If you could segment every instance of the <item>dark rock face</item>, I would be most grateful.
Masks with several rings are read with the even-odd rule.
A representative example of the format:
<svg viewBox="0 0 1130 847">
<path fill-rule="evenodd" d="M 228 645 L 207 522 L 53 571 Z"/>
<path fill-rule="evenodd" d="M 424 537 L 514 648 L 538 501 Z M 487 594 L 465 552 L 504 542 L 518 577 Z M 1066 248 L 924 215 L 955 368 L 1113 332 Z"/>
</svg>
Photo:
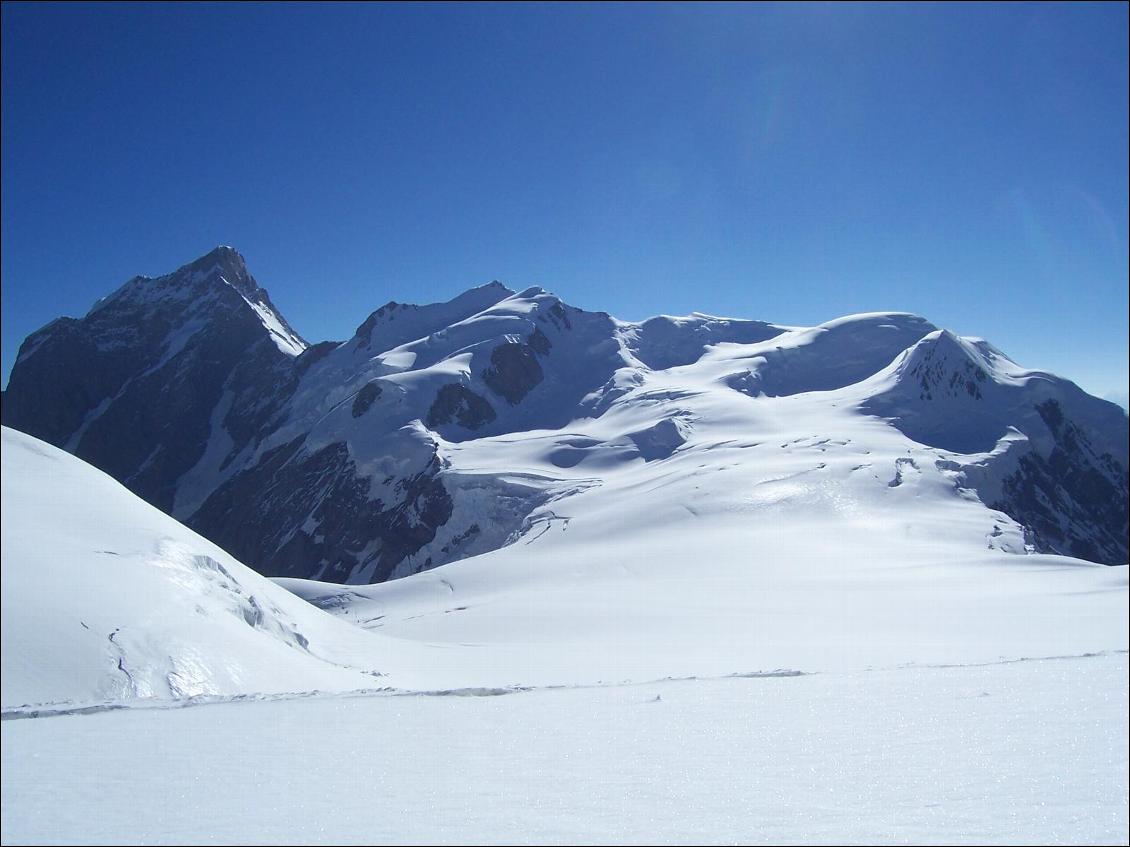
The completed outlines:
<svg viewBox="0 0 1130 847">
<path fill-rule="evenodd" d="M 352 417 L 357 418 L 365 414 L 371 407 L 375 400 L 381 396 L 382 390 L 379 384 L 375 381 L 366 384 L 359 390 L 355 397 L 351 410 Z"/>
<path fill-rule="evenodd" d="M 672 418 L 667 418 L 644 430 L 629 434 L 629 436 L 646 462 L 667 458 L 686 442 L 685 430 L 689 428 L 689 424 L 683 420 Z"/>
<path fill-rule="evenodd" d="M 572 323 L 567 312 L 560 303 L 554 303 L 547 312 L 549 318 L 556 326 L 567 330 L 572 329 Z"/>
<path fill-rule="evenodd" d="M 920 388 L 919 398 L 923 400 L 933 400 L 935 394 L 952 397 L 963 392 L 973 399 L 982 400 L 981 386 L 988 377 L 983 368 L 967 359 L 958 363 L 956 367 L 951 367 L 946 361 L 928 354 L 910 370 L 910 375 L 917 381 Z"/>
<path fill-rule="evenodd" d="M 125 350 L 110 350 L 101 356 L 92 331 L 74 318 L 61 318 L 29 336 L 23 343 L 5 395 L 4 423 L 60 447 L 82 424 L 87 413 L 108 397 L 112 397 L 129 377 L 132 369 L 131 355 Z"/>
<path fill-rule="evenodd" d="M 445 545 L 441 548 L 440 553 L 447 554 L 461 547 L 474 537 L 480 535 L 482 530 L 477 523 L 472 523 L 466 530 L 453 538 Z"/>
<path fill-rule="evenodd" d="M 449 383 L 439 390 L 428 412 L 427 419 L 428 426 L 433 427 L 455 422 L 468 429 L 474 430 L 494 420 L 497 416 L 493 408 L 487 400 L 459 383 Z"/>
<path fill-rule="evenodd" d="M 483 375 L 484 382 L 497 394 L 505 399 L 512 405 L 516 405 L 537 385 L 543 380 L 544 375 L 537 358 L 535 347 L 527 343 L 507 343 L 495 347 L 491 355 L 491 366 Z M 538 340 L 538 345 L 544 347 L 548 339 L 542 336 L 545 341 Z"/>
<path fill-rule="evenodd" d="M 397 481 L 390 490 L 392 500 L 371 499 L 369 478 L 359 475 L 345 443 L 336 443 L 306 454 L 301 437 L 264 455 L 257 465 L 234 476 L 211 495 L 187 523 L 245 562 L 253 562 L 260 571 L 277 576 L 313 577 L 327 581 L 343 581 L 375 560 L 374 581 L 383 581 L 403 558 L 415 552 L 435 538 L 436 529 L 450 518 L 453 503 L 436 475 L 440 465 L 435 457 L 419 472 Z"/>
<path fill-rule="evenodd" d="M 1046 456 L 1034 451 L 1020 458 L 1018 468 L 1004 479 L 1001 498 L 990 506 L 1004 512 L 1028 528 L 1037 551 L 1060 553 L 1107 564 L 1124 564 L 1129 560 L 1128 471 L 1108 453 L 1099 453 L 1079 427 L 1065 417 L 1056 400 L 1048 400 L 1036 407 L 1055 439 L 1055 446 Z"/>
<path fill-rule="evenodd" d="M 391 301 L 373 312 L 356 330 L 355 335 L 366 349 L 371 349 L 374 340 L 372 336 L 374 329 L 386 316 L 390 315 L 400 308 L 400 304 Z"/>
<path fill-rule="evenodd" d="M 541 356 L 545 356 L 549 354 L 552 348 L 552 343 L 548 337 L 541 331 L 540 327 L 536 327 L 527 340 L 528 346 L 536 353 Z M 559 308 L 559 303 L 554 305 Z"/>
<path fill-rule="evenodd" d="M 252 444 L 257 444 L 273 432 L 279 422 L 287 401 L 297 386 L 306 357 L 305 353 L 296 359 L 279 355 L 274 345 L 264 339 L 251 355 L 246 355 L 235 365 L 223 388 L 232 395 L 230 405 L 221 422 L 223 428 L 232 438 L 232 448 L 221 465 L 222 469 L 236 459 L 242 449 Z"/>
<path fill-rule="evenodd" d="M 293 360 L 271 341 L 252 303 L 265 308 L 271 301 L 244 268 L 241 256 L 227 248 L 221 248 L 159 280 L 137 277 L 93 308 L 86 318 L 58 320 L 27 339 L 14 368 L 4 408 L 4 423 L 67 449 L 123 482 L 131 490 L 162 510 L 172 510 L 177 480 L 200 459 L 211 431 L 211 417 L 226 389 L 256 400 L 234 405 L 227 419 L 239 447 L 260 432 L 285 395 Z"/>
<path fill-rule="evenodd" d="M 329 341 L 316 343 L 309 347 L 300 354 L 295 361 L 295 365 L 297 370 L 300 375 L 310 369 L 313 365 L 322 360 L 340 346 L 337 342 Z"/>
<path fill-rule="evenodd" d="M 183 351 L 174 363 L 134 378 L 104 413 L 93 421 L 77 445 L 75 454 L 120 479 L 137 494 L 162 509 L 171 510 L 176 480 L 199 460 L 209 436 L 211 413 L 219 401 L 228 375 L 242 362 L 266 358 L 265 366 L 272 366 L 270 351 L 263 347 L 249 349 L 234 322 L 223 321 L 190 351 Z"/>
</svg>

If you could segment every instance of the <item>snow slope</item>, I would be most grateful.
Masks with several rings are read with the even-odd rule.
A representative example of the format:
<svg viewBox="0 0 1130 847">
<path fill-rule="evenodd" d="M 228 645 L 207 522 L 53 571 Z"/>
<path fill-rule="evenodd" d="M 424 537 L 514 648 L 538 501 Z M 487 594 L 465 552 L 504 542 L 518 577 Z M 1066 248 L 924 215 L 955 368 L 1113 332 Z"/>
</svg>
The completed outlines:
<svg viewBox="0 0 1130 847">
<path fill-rule="evenodd" d="M 349 690 L 381 686 L 380 673 L 389 655 L 389 640 L 361 632 L 313 608 L 236 561 L 220 549 L 136 497 L 106 475 L 61 450 L 6 427 L 2 430 L 2 692 L 4 709 L 36 703 L 72 706 L 145 698 L 172 699 L 316 690 Z"/>
<path fill-rule="evenodd" d="M 759 344 L 716 344 L 691 364 L 642 373 L 598 418 L 576 419 L 566 427 L 438 443 L 445 483 L 470 486 L 475 479 L 541 490 L 544 498 L 502 548 L 380 585 L 346 587 L 300 580 L 278 581 L 318 605 L 397 639 L 447 646 L 423 672 L 448 686 L 575 684 L 788 669 L 808 672 L 917 664 L 982 662 L 1128 648 L 1127 569 L 1033 552 L 1022 525 L 986 503 L 969 482 L 987 465 L 1028 439 L 1007 426 L 1033 377 L 1009 376 L 1002 365 L 987 373 L 979 425 L 995 435 L 983 443 L 984 452 L 963 453 L 914 440 L 900 430 L 918 394 L 897 408 L 903 418 L 867 414 L 877 399 L 903 394 L 910 367 L 943 334 L 926 332 L 924 340 L 870 379 L 815 391 L 798 355 L 788 380 L 770 376 L 791 345 L 832 344 L 851 322 L 843 320 L 824 332 L 794 331 Z M 497 498 L 459 498 L 448 526 L 490 525 Z M 1042 379 L 1037 389 L 1067 405 L 1077 402 L 1067 389 Z M 898 327 L 918 319 L 867 315 L 860 322 Z M 753 382 L 776 385 L 769 394 L 744 390 Z"/>
</svg>

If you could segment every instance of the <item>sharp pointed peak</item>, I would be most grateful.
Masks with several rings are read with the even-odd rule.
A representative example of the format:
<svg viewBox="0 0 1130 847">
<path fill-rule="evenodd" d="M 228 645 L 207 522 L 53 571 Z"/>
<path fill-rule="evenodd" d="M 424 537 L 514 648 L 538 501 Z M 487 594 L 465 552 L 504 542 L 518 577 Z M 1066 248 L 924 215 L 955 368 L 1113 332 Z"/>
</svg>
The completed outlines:
<svg viewBox="0 0 1130 847">
<path fill-rule="evenodd" d="M 222 257 L 237 257 L 242 260 L 243 258 L 237 249 L 229 245 L 220 244 L 215 247 L 206 254 L 205 257 L 213 256 Z"/>
<path fill-rule="evenodd" d="M 248 275 L 246 261 L 242 254 L 233 247 L 226 245 L 219 245 L 211 250 L 178 269 L 175 273 L 189 272 L 208 273 L 213 269 L 218 268 L 225 274 L 242 275 Z"/>
<path fill-rule="evenodd" d="M 945 352 L 952 351 L 973 358 L 978 358 L 978 351 L 968 340 L 945 328 L 940 328 L 926 334 L 916 345 L 926 351 L 934 351 Z"/>
<path fill-rule="evenodd" d="M 250 302 L 259 302 L 268 300 L 266 293 L 259 285 L 248 269 L 244 256 L 236 249 L 227 245 L 219 245 L 196 259 L 180 267 L 163 279 L 186 279 L 189 284 L 210 284 L 221 281 L 225 282 Z"/>
<path fill-rule="evenodd" d="M 974 344 L 946 329 L 938 329 L 929 333 L 905 351 L 893 365 L 900 383 L 907 382 L 926 399 L 931 399 L 940 392 L 959 395 L 958 388 L 963 388 L 972 398 L 981 399 L 980 384 L 986 382 L 996 371 Z"/>
</svg>

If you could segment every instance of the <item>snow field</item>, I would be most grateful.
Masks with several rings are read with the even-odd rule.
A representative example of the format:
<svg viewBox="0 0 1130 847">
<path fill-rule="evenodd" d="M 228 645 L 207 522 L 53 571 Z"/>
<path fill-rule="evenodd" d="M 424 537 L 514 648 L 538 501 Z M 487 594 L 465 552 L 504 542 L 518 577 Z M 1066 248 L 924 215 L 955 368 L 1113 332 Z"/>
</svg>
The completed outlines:
<svg viewBox="0 0 1130 847">
<path fill-rule="evenodd" d="M 1127 839 L 1127 655 L 1117 653 L 976 666 L 922 667 L 785 677 L 683 680 L 624 686 L 535 690 L 501 696 L 335 696 L 3 721 L 2 836 L 5 843 L 876 843 L 1125 843 Z"/>
</svg>

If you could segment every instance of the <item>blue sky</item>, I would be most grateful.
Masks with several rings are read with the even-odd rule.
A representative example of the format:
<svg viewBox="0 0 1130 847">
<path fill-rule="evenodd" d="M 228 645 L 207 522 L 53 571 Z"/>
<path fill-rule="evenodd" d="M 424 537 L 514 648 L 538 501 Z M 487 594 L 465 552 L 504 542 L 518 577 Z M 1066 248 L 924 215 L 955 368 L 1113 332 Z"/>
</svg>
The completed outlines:
<svg viewBox="0 0 1130 847">
<path fill-rule="evenodd" d="M 164 274 L 221 243 L 236 246 L 291 323 L 311 341 L 347 338 L 370 311 L 387 301 L 433 302 L 495 278 L 517 288 L 542 284 L 573 304 L 630 319 L 697 311 L 807 325 L 852 312 L 894 309 L 916 312 L 961 334 L 985 336 L 1026 366 L 1055 370 L 1097 394 L 1126 391 L 1128 330 L 1127 3 L 1106 4 L 492 5 L 61 5 L 3 3 L 2 300 L 4 381 L 23 337 L 59 314 L 78 315 L 135 273 Z"/>
</svg>

